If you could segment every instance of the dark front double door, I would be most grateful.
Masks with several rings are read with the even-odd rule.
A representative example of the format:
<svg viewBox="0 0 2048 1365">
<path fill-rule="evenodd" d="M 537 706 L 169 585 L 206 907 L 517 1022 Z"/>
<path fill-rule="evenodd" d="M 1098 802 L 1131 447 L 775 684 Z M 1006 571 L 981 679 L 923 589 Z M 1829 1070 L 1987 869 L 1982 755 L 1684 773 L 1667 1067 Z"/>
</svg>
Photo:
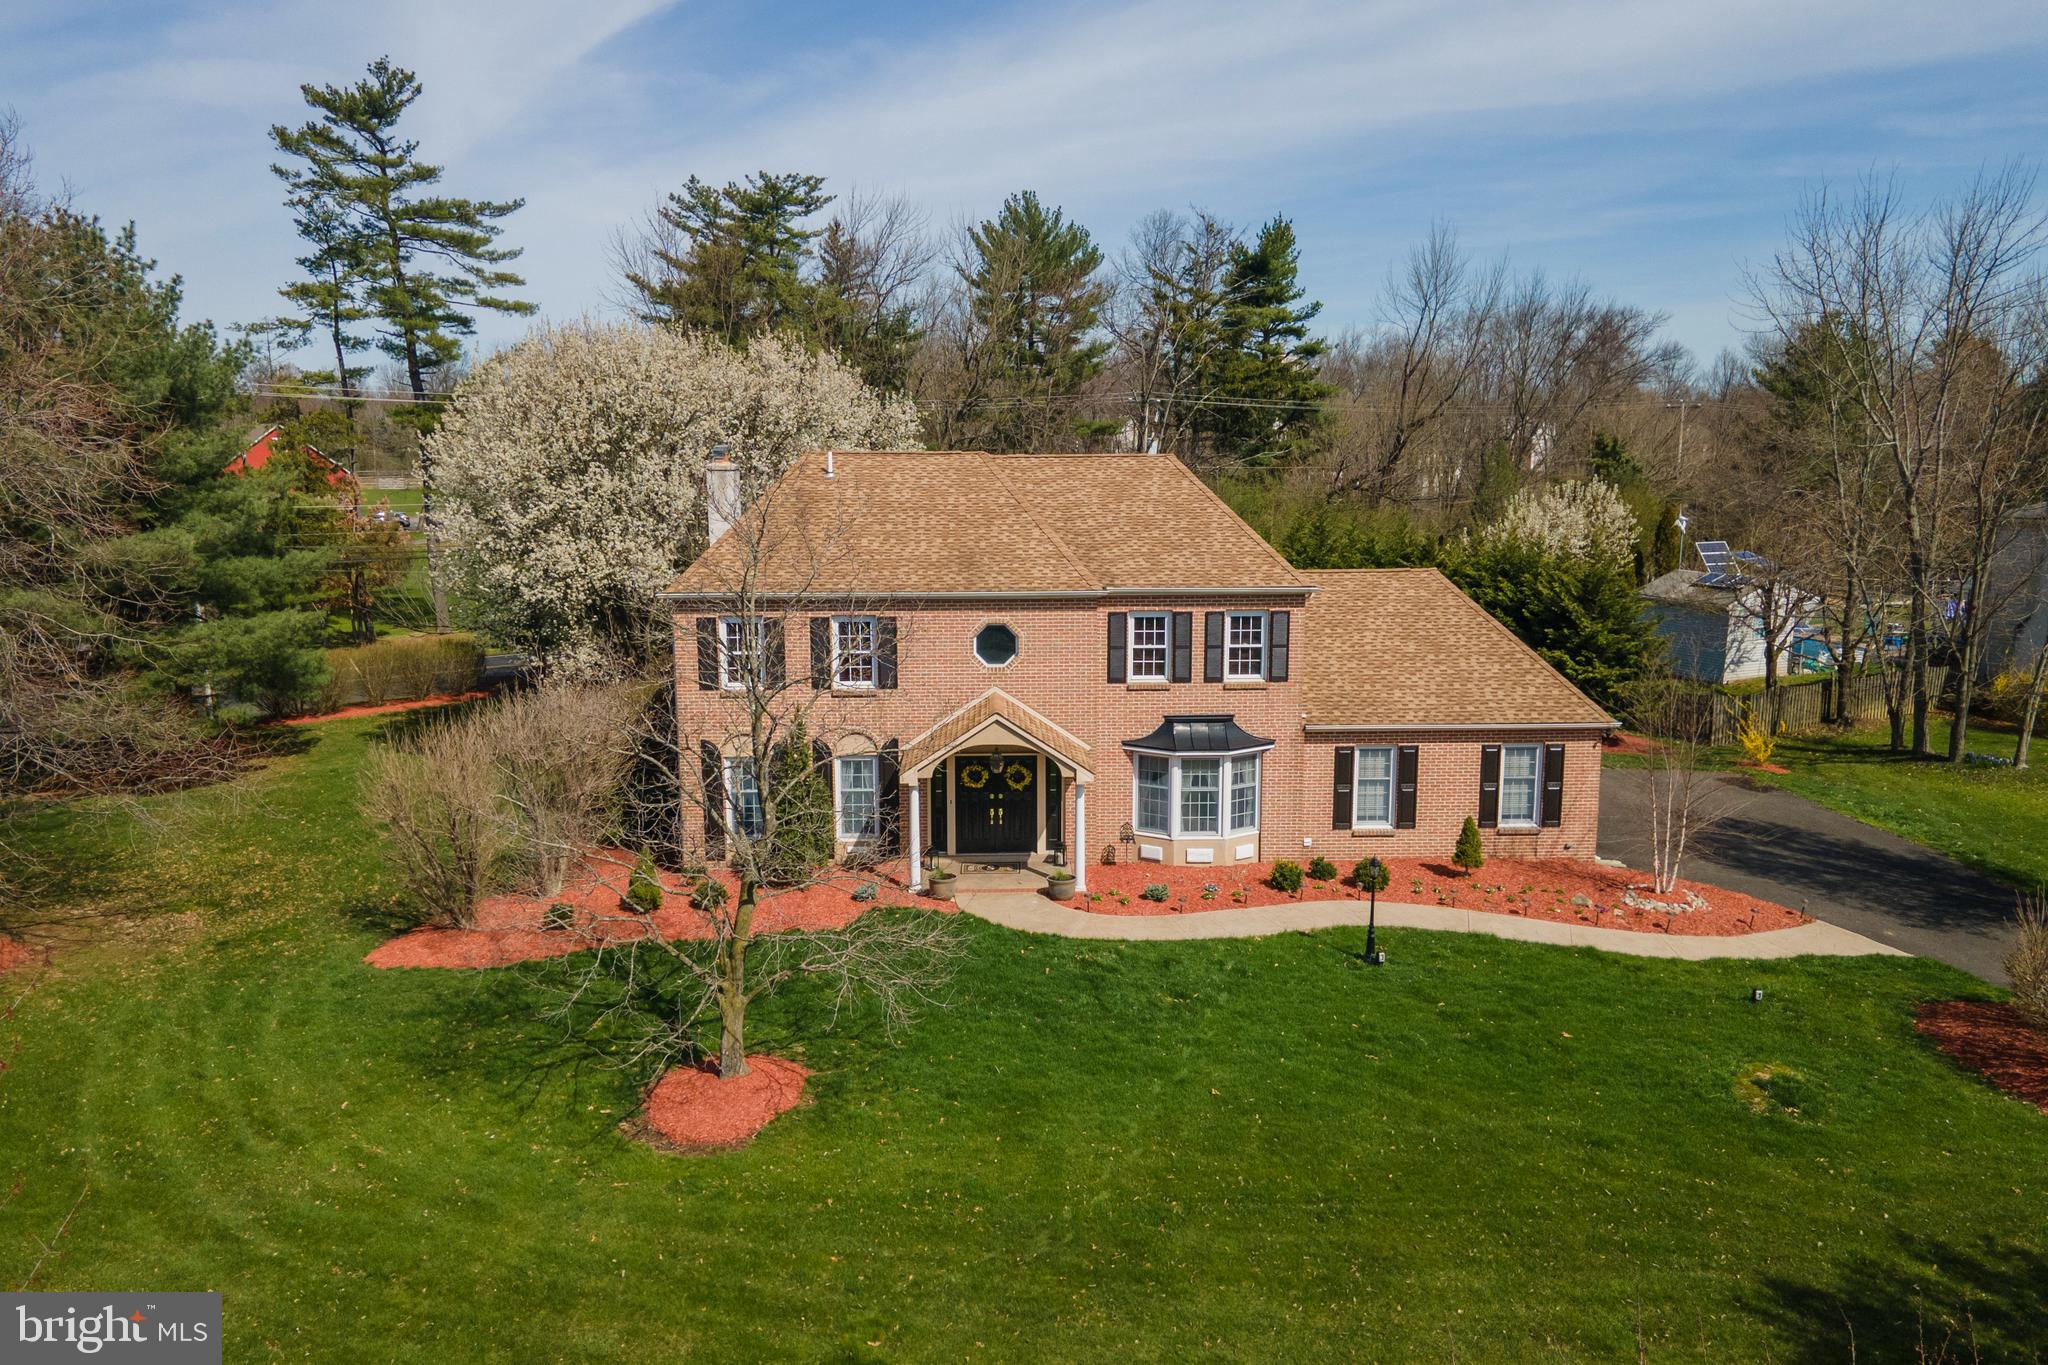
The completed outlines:
<svg viewBox="0 0 2048 1365">
<path fill-rule="evenodd" d="M 1015 854 L 1028 856 L 1036 847 L 1037 762 L 1034 756 L 1017 756 L 997 760 L 969 754 L 955 760 L 954 807 L 957 852 L 963 855 Z"/>
</svg>

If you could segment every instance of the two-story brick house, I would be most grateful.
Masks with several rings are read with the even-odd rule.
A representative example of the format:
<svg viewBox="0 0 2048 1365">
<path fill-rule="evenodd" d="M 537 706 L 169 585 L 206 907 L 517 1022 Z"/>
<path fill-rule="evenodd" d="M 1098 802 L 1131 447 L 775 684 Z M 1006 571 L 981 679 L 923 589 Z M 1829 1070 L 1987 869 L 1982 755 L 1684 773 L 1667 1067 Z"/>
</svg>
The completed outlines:
<svg viewBox="0 0 2048 1365">
<path fill-rule="evenodd" d="M 1223 865 L 1323 855 L 1345 866 L 1368 853 L 1448 856 L 1468 814 L 1498 854 L 1591 857 L 1597 821 L 1600 735 L 1616 723 L 1434 570 L 1298 572 L 1178 461 L 1166 455 L 995 455 L 979 452 L 821 452 L 803 457 L 758 500 L 754 530 L 733 532 L 738 473 L 721 462 L 709 471 L 713 544 L 673 585 L 679 733 L 702 752 L 705 784 L 741 820 L 754 785 L 723 742 L 747 666 L 796 680 L 829 773 L 842 847 L 890 855 L 904 845 L 942 859 L 1067 862 L 1079 876 L 1110 847 L 1118 859 Z"/>
</svg>

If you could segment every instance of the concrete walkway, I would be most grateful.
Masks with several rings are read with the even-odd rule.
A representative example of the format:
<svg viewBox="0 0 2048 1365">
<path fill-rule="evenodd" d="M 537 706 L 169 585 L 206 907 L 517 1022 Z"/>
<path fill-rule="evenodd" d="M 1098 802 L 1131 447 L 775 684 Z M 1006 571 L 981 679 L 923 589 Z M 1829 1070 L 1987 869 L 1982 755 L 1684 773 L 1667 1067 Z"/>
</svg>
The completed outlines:
<svg viewBox="0 0 2048 1365">
<path fill-rule="evenodd" d="M 1392 903 L 1378 906 L 1378 926 L 1484 934 L 1503 939 L 1592 948 L 1628 955 L 1684 960 L 1785 958 L 1797 956 L 1909 955 L 1898 949 L 1824 922 L 1738 936 L 1687 936 L 1601 928 L 1455 908 Z M 1082 911 L 1035 894 L 1013 891 L 970 891 L 956 896 L 961 910 L 1012 929 L 1079 939 L 1161 941 L 1250 937 L 1366 924 L 1366 907 L 1351 901 L 1314 901 L 1177 914 L 1130 916 Z"/>
</svg>

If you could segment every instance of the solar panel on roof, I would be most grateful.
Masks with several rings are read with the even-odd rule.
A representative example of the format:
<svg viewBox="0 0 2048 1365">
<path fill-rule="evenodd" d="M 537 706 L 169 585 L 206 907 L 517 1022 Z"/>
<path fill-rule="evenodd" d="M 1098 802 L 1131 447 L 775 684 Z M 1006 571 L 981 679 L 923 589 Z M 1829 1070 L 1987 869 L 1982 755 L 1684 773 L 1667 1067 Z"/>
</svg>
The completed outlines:
<svg viewBox="0 0 2048 1365">
<path fill-rule="evenodd" d="M 1698 541 L 1695 546 L 1706 572 L 1711 575 L 1723 572 L 1726 568 L 1730 557 L 1728 544 L 1724 541 Z"/>
</svg>

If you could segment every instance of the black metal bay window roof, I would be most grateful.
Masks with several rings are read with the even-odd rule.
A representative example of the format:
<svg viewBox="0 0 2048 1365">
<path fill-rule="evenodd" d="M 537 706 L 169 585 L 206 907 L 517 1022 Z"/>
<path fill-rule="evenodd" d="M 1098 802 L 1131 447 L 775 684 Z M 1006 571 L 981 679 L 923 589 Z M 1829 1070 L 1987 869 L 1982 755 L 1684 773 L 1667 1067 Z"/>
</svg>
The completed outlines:
<svg viewBox="0 0 2048 1365">
<path fill-rule="evenodd" d="M 1273 748 L 1274 740 L 1257 737 L 1239 726 L 1232 715 L 1170 715 L 1153 731 L 1141 738 L 1125 741 L 1123 747 L 1129 751 L 1169 755 L 1230 754 L 1258 751 Z"/>
</svg>

